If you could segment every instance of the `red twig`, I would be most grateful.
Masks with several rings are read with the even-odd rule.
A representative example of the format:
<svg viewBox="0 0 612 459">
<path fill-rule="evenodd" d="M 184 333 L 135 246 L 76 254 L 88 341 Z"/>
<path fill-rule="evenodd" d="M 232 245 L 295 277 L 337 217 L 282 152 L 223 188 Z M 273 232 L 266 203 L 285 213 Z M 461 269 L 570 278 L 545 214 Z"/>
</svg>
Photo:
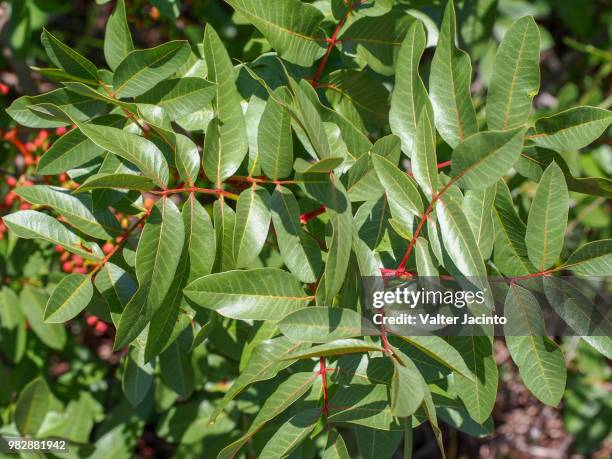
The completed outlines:
<svg viewBox="0 0 612 459">
<path fill-rule="evenodd" d="M 337 37 L 345 22 L 349 15 L 355 8 L 363 3 L 363 0 L 356 0 L 350 4 L 346 13 L 340 20 L 337 25 L 331 37 L 331 38 L 326 39 L 328 46 L 324 55 L 316 70 L 311 82 L 312 86 L 316 88 L 318 87 L 318 83 L 322 75 L 322 74 L 332 50 L 338 41 Z"/>
<path fill-rule="evenodd" d="M 232 176 L 226 180 L 228 181 L 232 181 L 254 183 L 260 184 L 263 183 L 269 183 L 277 185 L 296 184 L 297 182 L 293 180 L 270 180 L 263 176 L 257 177 Z"/>
<path fill-rule="evenodd" d="M 422 217 L 415 231 L 403 258 L 397 269 L 397 273 L 401 275 L 405 273 L 405 267 L 413 249 L 415 243 L 420 233 L 425 222 L 428 218 L 432 211 L 436 203 L 440 198 L 450 187 L 453 184 L 462 176 L 460 175 L 455 177 L 446 184 L 438 193 L 434 195 L 428 207 Z"/>
<path fill-rule="evenodd" d="M 218 189 L 213 189 L 194 187 L 184 187 L 180 188 L 168 189 L 160 191 L 150 191 L 150 193 L 155 195 L 166 196 L 172 194 L 176 194 L 184 192 L 193 193 L 213 194 L 220 196 L 225 196 L 234 199 L 238 199 L 238 195 L 224 190 Z"/>
<path fill-rule="evenodd" d="M 550 269 L 544 271 L 533 273 L 528 275 L 520 276 L 516 276 L 503 279 L 503 281 L 513 283 L 520 281 L 538 277 L 546 276 L 550 274 L 555 271 L 557 270 L 555 269 Z"/>
<path fill-rule="evenodd" d="M 89 276 L 93 277 L 95 273 L 101 269 L 110 259 L 125 243 L 128 239 L 132 232 L 148 218 L 149 214 L 148 212 L 140 218 L 136 223 L 129 228 L 122 234 L 116 238 L 117 242 L 109 252 L 105 256 L 100 263 L 97 264 L 91 272 Z"/>
<path fill-rule="evenodd" d="M 329 410 L 328 400 L 327 377 L 326 373 L 327 373 L 325 358 L 324 356 L 320 356 L 320 365 L 319 374 L 321 375 L 322 381 L 323 393 L 324 407 L 323 409 L 326 416 L 328 416 Z"/>
<path fill-rule="evenodd" d="M 326 210 L 326 206 L 322 206 L 310 212 L 305 213 L 300 215 L 300 222 L 301 224 L 305 224 L 310 220 L 325 212 Z"/>
</svg>

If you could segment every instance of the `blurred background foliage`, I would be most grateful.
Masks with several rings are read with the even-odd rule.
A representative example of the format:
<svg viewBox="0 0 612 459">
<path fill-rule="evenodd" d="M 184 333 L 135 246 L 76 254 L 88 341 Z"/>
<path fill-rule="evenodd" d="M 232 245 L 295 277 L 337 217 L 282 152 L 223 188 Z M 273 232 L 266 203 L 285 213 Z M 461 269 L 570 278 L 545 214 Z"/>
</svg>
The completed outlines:
<svg viewBox="0 0 612 459">
<path fill-rule="evenodd" d="M 170 409 L 177 396 L 161 386 L 149 403 L 139 405 L 138 411 L 147 411 L 153 403 L 157 413 L 168 411 L 162 418 L 153 420 L 134 411 L 126 401 L 116 403 L 112 413 L 105 413 L 104 398 L 119 397 L 115 372 L 130 371 L 118 365 L 120 356 L 111 353 L 112 341 L 104 327 L 74 321 L 69 330 L 62 327 L 47 327 L 32 320 L 25 305 L 45 303 L 44 287 L 59 280 L 64 261 L 52 246 L 27 240 L 9 241 L 0 222 L 0 400 L 0 427 L 11 422 L 10 402 L 14 392 L 42 373 L 58 381 L 55 395 L 66 400 L 82 431 L 105 419 L 100 431 L 111 433 L 118 418 L 133 418 L 134 432 L 145 432 L 130 439 L 142 457 L 162 457 L 178 439 L 186 440 L 177 450 L 177 457 L 199 457 L 201 437 L 193 426 L 188 431 L 172 420 L 181 416 L 206 418 L 203 413 L 212 410 L 210 401 L 197 399 Z M 481 117 L 486 86 L 499 40 L 514 20 L 525 15 L 534 15 L 542 35 L 541 89 L 534 101 L 538 117 L 577 105 L 612 106 L 612 3 L 608 0 L 457 0 L 460 46 L 470 52 L 476 73 L 472 91 Z M 569 364 L 568 386 L 561 410 L 540 406 L 521 385 L 501 343 L 496 354 L 502 369 L 503 381 L 494 415 L 497 433 L 494 439 L 473 440 L 461 436 L 450 429 L 449 457 L 468 455 L 500 456 L 532 443 L 538 444 L 543 455 L 557 451 L 562 458 L 570 448 L 578 454 L 610 457 L 609 421 L 612 417 L 609 362 L 573 338 L 563 343 Z M 46 92 L 56 84 L 33 70 L 48 64 L 39 39 L 43 27 L 96 63 L 102 65 L 104 26 L 115 2 L 102 0 L 14 0 L 0 2 L 0 97 L 5 108 L 20 95 Z M 128 21 L 137 47 L 148 48 L 171 39 L 187 38 L 193 45 L 201 43 L 204 25 L 210 22 L 221 36 L 232 58 L 247 62 L 270 49 L 264 39 L 221 0 L 126 0 Z M 9 192 L 16 183 L 27 181 L 37 159 L 62 132 L 16 129 L 3 109 L 0 115 L 0 216 L 24 205 Z M 572 193 L 571 221 L 568 229 L 566 251 L 586 241 L 612 237 L 612 204 L 608 198 Z M 564 156 L 574 177 L 610 177 L 612 173 L 612 141 L 608 134 L 586 150 Z M 194 354 L 195 381 L 206 381 L 207 391 L 218 391 L 232 372 L 223 356 Z M 438 0 L 398 0 L 398 6 L 426 22 L 430 46 L 434 45 L 445 2 Z M 534 184 L 516 175 L 510 184 L 515 194 L 529 200 L 535 190 Z M 329 34 L 336 22 L 328 0 L 313 1 L 329 18 L 324 24 Z M 36 335 L 35 340 L 11 313 L 18 303 Z M 326 72 L 347 67 L 339 52 L 333 51 Z M 425 457 L 432 438 L 416 436 L 416 454 Z M 242 340 L 240 329 L 227 329 L 227 336 L 215 339 Z M 432 56 L 431 48 L 423 60 L 422 77 L 427 82 L 428 64 Z M 371 76 L 390 88 L 393 80 L 371 72 Z M 2 348 L 2 336 L 11 335 L 5 342 L 22 343 L 11 349 Z M 8 364 L 19 353 L 25 356 L 16 367 Z M 385 134 L 372 129 L 373 138 Z M 87 310 L 95 314 L 95 304 Z"/>
</svg>

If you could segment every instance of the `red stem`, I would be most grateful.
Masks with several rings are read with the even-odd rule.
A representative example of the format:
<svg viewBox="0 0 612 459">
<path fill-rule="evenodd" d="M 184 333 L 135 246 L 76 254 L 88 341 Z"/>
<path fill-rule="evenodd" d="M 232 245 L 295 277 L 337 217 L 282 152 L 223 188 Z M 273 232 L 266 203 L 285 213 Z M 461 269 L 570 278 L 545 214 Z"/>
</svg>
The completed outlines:
<svg viewBox="0 0 612 459">
<path fill-rule="evenodd" d="M 318 83 L 322 75 L 322 74 L 332 50 L 338 41 L 337 37 L 346 20 L 351 12 L 358 6 L 363 3 L 363 0 L 356 0 L 350 4 L 346 13 L 340 20 L 337 25 L 331 37 L 332 38 L 327 39 L 328 46 L 326 51 L 320 63 L 319 64 L 313 77 L 311 83 L 314 88 L 318 88 Z"/>
<path fill-rule="evenodd" d="M 234 193 L 228 192 L 224 190 L 218 189 L 214 189 L 194 187 L 184 187 L 182 188 L 167 189 L 162 191 L 150 191 L 151 195 L 152 194 L 163 196 L 185 192 L 192 193 L 199 192 L 197 193 L 211 194 L 230 197 L 231 198 L 236 199 L 239 197 Z"/>
<path fill-rule="evenodd" d="M 324 356 L 320 356 L 320 366 L 319 373 L 322 379 L 323 394 L 324 406 L 324 412 L 326 416 L 328 416 L 329 410 L 328 399 L 327 378 L 326 374 L 327 372 L 325 358 Z"/>
<path fill-rule="evenodd" d="M 326 206 L 322 206 L 310 212 L 305 213 L 300 215 L 300 222 L 301 224 L 305 224 L 310 220 L 325 212 L 326 210 Z"/>
<path fill-rule="evenodd" d="M 425 222 L 433 210 L 435 204 L 439 199 L 450 187 L 453 184 L 462 176 L 458 175 L 447 183 L 438 193 L 434 195 L 428 207 L 422 217 L 415 231 L 403 258 L 397 269 L 397 274 L 405 274 L 405 267 L 413 249 L 415 243 L 420 233 Z"/>
<path fill-rule="evenodd" d="M 548 269 L 550 270 L 546 270 L 539 272 L 534 273 L 527 275 L 510 277 L 503 280 L 506 282 L 514 283 L 518 281 L 525 280 L 538 277 L 546 276 L 550 274 L 555 271 L 557 270 L 555 269 Z"/>
<path fill-rule="evenodd" d="M 116 238 L 117 242 L 115 245 L 105 256 L 100 263 L 97 264 L 91 272 L 89 276 L 92 276 L 104 266 L 110 259 L 125 243 L 128 239 L 132 232 L 139 226 L 150 216 L 148 212 L 139 219 L 139 220 L 122 234 Z"/>
</svg>

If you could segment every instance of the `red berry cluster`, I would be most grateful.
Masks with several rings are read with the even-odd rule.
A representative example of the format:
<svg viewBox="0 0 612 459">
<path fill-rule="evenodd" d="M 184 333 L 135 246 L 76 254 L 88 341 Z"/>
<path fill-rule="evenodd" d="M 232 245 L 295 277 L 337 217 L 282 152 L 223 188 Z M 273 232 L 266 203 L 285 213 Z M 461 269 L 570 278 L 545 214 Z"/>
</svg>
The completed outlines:
<svg viewBox="0 0 612 459">
<path fill-rule="evenodd" d="M 16 176 L 8 175 L 4 176 L 4 182 L 7 186 L 8 190 L 4 196 L 0 198 L 0 215 L 8 211 L 17 203 L 19 210 L 26 210 L 31 208 L 31 204 L 23 200 L 12 190 L 18 186 L 23 187 L 35 184 L 26 178 L 25 171 L 28 167 L 37 164 L 42 154 L 50 148 L 51 144 L 51 136 L 48 130 L 44 129 L 39 130 L 33 140 L 23 141 L 18 134 L 17 129 L 13 128 L 3 132 L 0 131 L 0 138 L 5 141 L 13 145 L 17 151 L 15 162 L 15 169 L 18 171 Z M 67 174 L 63 173 L 58 176 L 59 184 L 67 188 L 72 188 L 75 184 L 70 183 Z M 65 127 L 58 127 L 53 134 L 58 137 L 63 135 L 69 130 Z M 0 241 L 3 237 L 7 230 L 6 226 L 0 219 Z M 0 82 L 0 93 L 4 94 L 3 86 Z M 50 180 L 46 180 L 48 184 Z"/>
<path fill-rule="evenodd" d="M 71 253 L 67 251 L 61 245 L 56 245 L 55 250 L 60 256 L 60 260 L 62 264 L 62 270 L 67 273 L 75 273 L 86 274 L 88 271 L 88 267 L 82 257 Z"/>
<path fill-rule="evenodd" d="M 96 335 L 101 335 L 105 334 L 108 330 L 108 325 L 104 322 L 100 320 L 97 316 L 93 315 L 88 315 L 86 318 L 86 322 L 89 327 L 93 329 Z"/>
</svg>

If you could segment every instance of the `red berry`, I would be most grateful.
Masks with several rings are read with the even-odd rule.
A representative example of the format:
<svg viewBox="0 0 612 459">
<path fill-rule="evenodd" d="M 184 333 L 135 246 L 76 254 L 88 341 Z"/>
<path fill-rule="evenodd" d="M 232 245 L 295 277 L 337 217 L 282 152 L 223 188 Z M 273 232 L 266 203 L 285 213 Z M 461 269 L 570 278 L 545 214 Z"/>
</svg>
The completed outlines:
<svg viewBox="0 0 612 459">
<path fill-rule="evenodd" d="M 113 249 L 114 245 L 110 242 L 106 242 L 102 247 L 102 250 L 104 254 L 106 254 L 110 253 Z"/>
<path fill-rule="evenodd" d="M 77 267 L 73 268 L 73 273 L 75 273 L 86 274 L 88 271 L 86 267 L 82 266 L 83 267 Z"/>
<path fill-rule="evenodd" d="M 25 145 L 26 150 L 30 152 L 35 152 L 37 149 L 37 147 L 35 143 L 33 142 L 26 142 Z"/>
<path fill-rule="evenodd" d="M 65 249 L 64 250 L 63 246 L 59 245 L 55 245 L 54 250 L 58 253 L 63 253 Z"/>
<path fill-rule="evenodd" d="M 31 204 L 29 203 L 25 203 L 24 201 L 19 207 L 20 210 L 29 210 L 31 208 Z"/>
<path fill-rule="evenodd" d="M 83 258 L 77 255 L 73 255 L 72 258 L 72 260 L 75 266 L 83 266 L 84 261 Z"/>
<path fill-rule="evenodd" d="M 60 183 L 65 183 L 67 181 L 68 177 L 66 173 L 61 173 L 58 177 Z"/>
<path fill-rule="evenodd" d="M 72 262 L 68 261 L 67 261 L 62 264 L 62 268 L 64 272 L 68 273 L 72 271 L 73 270 L 73 266 Z"/>
<path fill-rule="evenodd" d="M 10 187 L 12 188 L 16 186 L 17 182 L 17 181 L 14 177 L 10 176 L 9 175 L 6 179 L 6 184 Z"/>
<path fill-rule="evenodd" d="M 26 156 L 24 159 L 24 163 L 27 167 L 28 166 L 32 165 L 36 163 L 36 160 L 31 156 Z"/>
<path fill-rule="evenodd" d="M 16 195 L 15 193 L 11 191 L 5 196 L 4 201 L 5 206 L 9 207 L 10 206 L 12 205 L 16 197 Z"/>
<path fill-rule="evenodd" d="M 55 133 L 57 136 L 61 136 L 65 134 L 67 132 L 67 128 L 63 126 L 56 128 Z"/>
<path fill-rule="evenodd" d="M 0 93 L 5 96 L 10 92 L 10 88 L 6 85 L 2 83 L 0 83 Z"/>
<path fill-rule="evenodd" d="M 98 319 L 97 317 L 92 315 L 92 316 L 87 317 L 86 322 L 88 325 L 92 327 L 95 326 L 98 321 Z"/>
<path fill-rule="evenodd" d="M 95 329 L 97 333 L 102 334 L 106 333 L 106 332 L 108 328 L 107 324 L 101 321 L 98 321 L 95 326 Z"/>
</svg>

